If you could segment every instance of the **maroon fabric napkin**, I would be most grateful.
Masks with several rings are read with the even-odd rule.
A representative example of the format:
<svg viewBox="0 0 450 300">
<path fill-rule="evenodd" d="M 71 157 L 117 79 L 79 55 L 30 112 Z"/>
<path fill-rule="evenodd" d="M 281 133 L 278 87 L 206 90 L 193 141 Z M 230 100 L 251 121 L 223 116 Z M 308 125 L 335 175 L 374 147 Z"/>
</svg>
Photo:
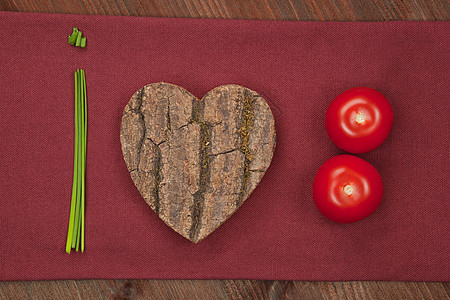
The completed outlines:
<svg viewBox="0 0 450 300">
<path fill-rule="evenodd" d="M 0 12 L 0 173 L 0 280 L 15 280 L 105 278 L 206 279 L 369 280 L 449 281 L 449 80 L 449 22 L 342 23 L 175 19 L 16 13 Z M 271 166 L 253 194 L 225 224 L 199 244 L 193 244 L 165 225 L 143 200 L 131 180 L 122 157 L 119 134 L 122 111 L 132 94 L 146 84 L 162 81 L 181 85 L 199 98 L 216 86 L 233 83 L 255 90 L 267 100 L 274 113 L 277 131 L 277 146 Z M 327 159 L 342 152 L 332 144 L 325 131 L 324 118 L 327 106 L 340 92 L 356 86 L 369 86 L 382 92 L 392 104 L 395 119 L 391 134 L 379 149 L 360 156 L 373 164 L 382 176 L 385 187 L 383 202 L 375 214 L 360 222 L 344 225 L 328 221 L 317 211 L 312 198 L 312 182 L 317 169 Z M 74 129 L 74 72 L 78 67 L 86 70 L 89 108 L 87 172 L 86 253 L 65 254 L 65 247 L 72 185 Z M 83 49 L 68 45 L 67 38 L 76 25 L 87 38 L 87 47 Z"/>
</svg>

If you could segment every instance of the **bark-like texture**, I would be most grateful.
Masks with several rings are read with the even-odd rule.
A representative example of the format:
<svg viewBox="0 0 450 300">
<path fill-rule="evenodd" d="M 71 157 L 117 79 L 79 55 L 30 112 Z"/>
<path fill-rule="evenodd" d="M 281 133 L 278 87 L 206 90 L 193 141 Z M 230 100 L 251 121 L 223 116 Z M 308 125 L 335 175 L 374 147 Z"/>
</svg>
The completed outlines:
<svg viewBox="0 0 450 300">
<path fill-rule="evenodd" d="M 186 238 L 196 243 L 210 234 L 234 213 L 256 187 L 270 164 L 275 146 L 275 129 L 273 115 L 265 100 L 255 92 L 237 85 L 226 85 L 215 88 L 199 100 L 182 88 L 168 83 L 155 83 L 145 86 L 134 94 L 124 109 L 120 134 L 124 158 L 132 179 L 145 200 L 164 222 Z"/>
</svg>

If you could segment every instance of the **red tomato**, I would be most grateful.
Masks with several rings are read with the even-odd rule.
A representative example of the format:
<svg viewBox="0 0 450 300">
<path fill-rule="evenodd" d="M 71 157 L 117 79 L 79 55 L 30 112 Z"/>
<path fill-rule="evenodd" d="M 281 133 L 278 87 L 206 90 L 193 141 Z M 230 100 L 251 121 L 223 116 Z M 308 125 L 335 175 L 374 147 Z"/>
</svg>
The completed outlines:
<svg viewBox="0 0 450 300">
<path fill-rule="evenodd" d="M 349 223 L 361 220 L 372 214 L 378 207 L 382 199 L 383 191 L 383 184 L 380 176 L 376 169 L 369 163 L 362 159 L 352 155 L 338 155 L 329 159 L 321 166 L 316 174 L 313 185 L 313 197 L 316 205 L 319 210 L 324 216 L 333 221 L 341 223 Z"/>
<path fill-rule="evenodd" d="M 364 153 L 372 150 L 381 145 L 388 135 L 392 127 L 393 121 L 393 114 L 391 106 L 384 96 L 376 90 L 365 87 L 357 87 L 348 90 L 337 96 L 329 106 L 326 115 L 325 123 L 327 132 L 330 138 L 336 146 L 350 153 Z"/>
</svg>

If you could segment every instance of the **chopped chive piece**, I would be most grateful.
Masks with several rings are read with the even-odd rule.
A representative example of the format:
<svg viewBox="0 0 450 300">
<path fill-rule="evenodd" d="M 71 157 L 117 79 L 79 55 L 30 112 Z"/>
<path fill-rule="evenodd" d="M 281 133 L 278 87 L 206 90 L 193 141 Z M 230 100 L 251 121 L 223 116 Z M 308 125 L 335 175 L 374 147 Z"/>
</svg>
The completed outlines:
<svg viewBox="0 0 450 300">
<path fill-rule="evenodd" d="M 81 42 L 82 35 L 82 31 L 78 31 L 76 40 L 76 44 L 75 44 L 77 47 L 80 46 Z"/>
<path fill-rule="evenodd" d="M 69 44 L 74 45 L 76 41 L 78 33 L 78 28 L 74 27 L 73 29 L 73 33 L 70 35 L 69 36 Z"/>
<path fill-rule="evenodd" d="M 83 37 L 82 35 L 82 31 L 77 28 L 78 27 L 74 27 L 73 30 L 72 34 L 68 36 L 68 42 L 70 45 L 74 45 L 78 47 L 82 47 L 82 48 L 86 47 L 86 41 L 87 41 L 86 37 Z"/>
<path fill-rule="evenodd" d="M 85 74 L 84 70 L 80 69 L 75 72 L 75 142 L 74 165 L 73 185 L 72 190 L 71 205 L 69 221 L 69 226 L 66 247 L 66 252 L 70 253 L 73 248 L 77 251 L 81 248 L 81 251 L 84 252 L 85 211 L 85 184 L 87 137 L 87 104 Z"/>
</svg>

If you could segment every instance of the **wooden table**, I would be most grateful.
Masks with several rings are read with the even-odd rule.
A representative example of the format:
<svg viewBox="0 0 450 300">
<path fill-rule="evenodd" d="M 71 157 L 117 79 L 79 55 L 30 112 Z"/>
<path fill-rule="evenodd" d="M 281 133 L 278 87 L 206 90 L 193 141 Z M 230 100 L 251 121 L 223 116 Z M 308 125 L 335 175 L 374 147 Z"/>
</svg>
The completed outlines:
<svg viewBox="0 0 450 300">
<path fill-rule="evenodd" d="M 240 280 L 65 280 L 61 281 L 0 282 L 0 299 L 135 299 L 304 299 L 434 299 L 450 299 L 450 284 L 437 282 L 307 282 Z M 85 0 L 79 1 L 61 0 L 0 0 L 0 10 L 26 12 L 36 12 L 139 16 L 241 19 L 287 20 L 356 21 L 423 20 L 449 20 L 450 12 L 447 0 L 321 0 L 277 0 L 155 0 L 151 1 L 139 0 Z"/>
</svg>

